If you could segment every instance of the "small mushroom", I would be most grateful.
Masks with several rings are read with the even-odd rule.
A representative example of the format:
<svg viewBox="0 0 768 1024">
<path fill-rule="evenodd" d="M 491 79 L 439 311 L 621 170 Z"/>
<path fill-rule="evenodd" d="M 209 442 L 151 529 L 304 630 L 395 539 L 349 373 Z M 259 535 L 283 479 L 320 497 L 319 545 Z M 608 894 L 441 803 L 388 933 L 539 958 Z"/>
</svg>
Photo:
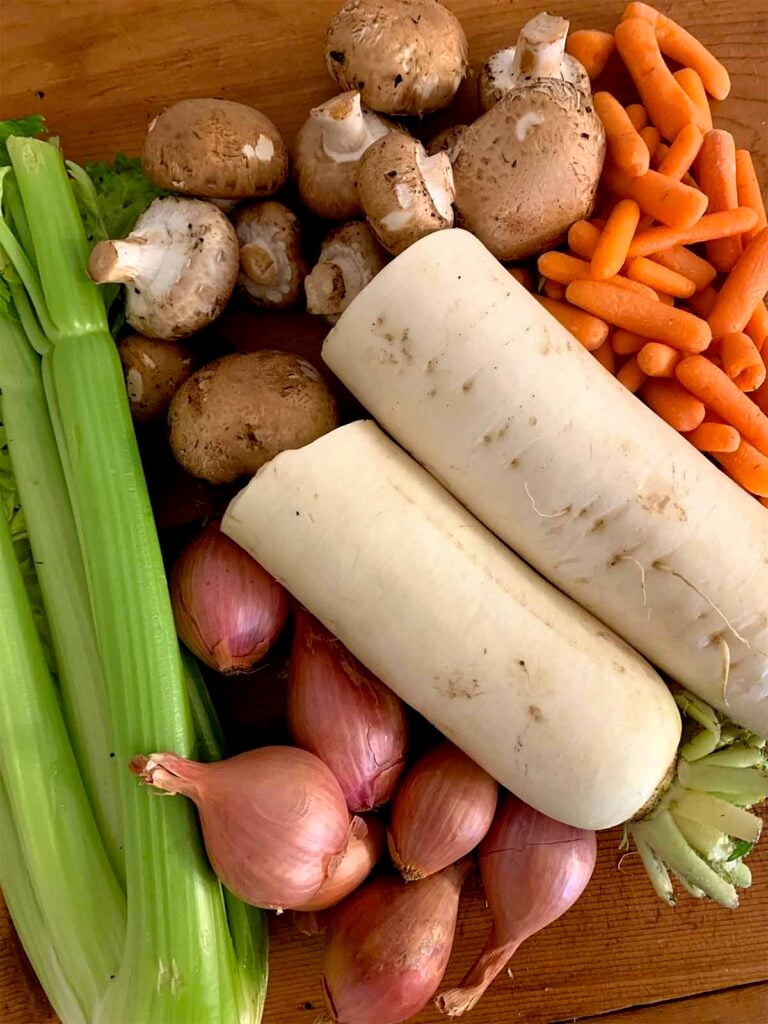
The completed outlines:
<svg viewBox="0 0 768 1024">
<path fill-rule="evenodd" d="M 392 132 L 376 142 L 363 154 L 358 169 L 358 192 L 368 222 L 381 243 L 390 253 L 397 254 L 426 234 L 452 226 L 454 190 L 450 159 L 444 151 L 429 157 L 420 141 L 399 132 Z"/>
<path fill-rule="evenodd" d="M 569 25 L 567 20 L 541 12 L 525 24 L 519 34 L 516 46 L 500 50 L 492 55 L 481 70 L 478 80 L 479 101 L 482 109 L 486 112 L 506 94 L 539 78 L 559 78 L 568 82 L 587 95 L 591 95 L 591 84 L 587 72 L 578 60 L 564 52 Z"/>
<path fill-rule="evenodd" d="M 591 214 L 605 155 L 605 137 L 603 127 L 593 110 L 591 99 L 571 84 L 556 78 L 542 78 L 509 93 L 463 132 L 461 147 L 453 166 L 457 223 L 475 234 L 500 261 L 521 260 L 559 243 L 572 223 Z"/>
<path fill-rule="evenodd" d="M 154 118 L 148 127 L 141 160 L 145 173 L 156 185 L 186 195 L 222 199 L 237 199 L 269 196 L 281 188 L 288 176 L 288 152 L 277 128 L 265 115 L 247 105 L 220 99 L 199 98 L 179 101 Z"/>
<path fill-rule="evenodd" d="M 173 395 L 194 370 L 194 355 L 189 349 L 175 341 L 159 341 L 132 332 L 121 339 L 118 349 L 123 368 L 132 416 L 135 422 L 143 424 L 152 423 L 164 418 Z"/>
<path fill-rule="evenodd" d="M 99 242 L 92 251 L 88 270 L 96 283 L 118 282 L 126 285 L 126 318 L 132 328 L 146 337 L 170 340 L 188 336 L 211 323 L 226 306 L 235 285 L 239 264 L 237 235 L 227 217 L 211 203 L 180 197 L 162 197 L 154 200 L 138 220 L 134 229 L 125 239 Z"/>
<path fill-rule="evenodd" d="M 302 285 L 307 269 L 301 246 L 301 227 L 298 219 L 288 207 L 274 200 L 245 204 L 237 209 L 233 221 L 240 245 L 240 272 L 238 276 L 238 288 L 243 297 L 254 305 L 277 309 L 286 309 L 298 304 L 303 295 Z"/>
<path fill-rule="evenodd" d="M 462 134 L 467 126 L 460 124 L 444 129 L 431 139 L 426 148 L 429 156 L 432 156 L 440 152 L 446 152 L 452 164 L 455 160 L 460 150 Z"/>
<path fill-rule="evenodd" d="M 392 115 L 422 115 L 446 107 L 454 96 L 468 69 L 468 46 L 464 30 L 455 15 L 437 0 L 348 0 L 332 19 L 327 33 L 325 53 L 329 71 L 343 89 L 359 89 L 364 103 L 373 110 Z"/>
<path fill-rule="evenodd" d="M 322 242 L 318 262 L 304 281 L 307 300 L 307 309 L 310 313 L 323 315 L 334 324 L 340 315 L 369 282 L 384 266 L 387 258 L 368 225 L 364 222 L 354 221 L 332 229 Z"/>
<path fill-rule="evenodd" d="M 370 145 L 396 126 L 363 107 L 358 91 L 349 91 L 335 97 L 310 111 L 309 117 L 298 133 L 294 150 L 294 172 L 302 202 L 315 214 L 329 220 L 346 220 L 362 214 L 356 186 L 356 172 L 359 159 Z"/>
</svg>

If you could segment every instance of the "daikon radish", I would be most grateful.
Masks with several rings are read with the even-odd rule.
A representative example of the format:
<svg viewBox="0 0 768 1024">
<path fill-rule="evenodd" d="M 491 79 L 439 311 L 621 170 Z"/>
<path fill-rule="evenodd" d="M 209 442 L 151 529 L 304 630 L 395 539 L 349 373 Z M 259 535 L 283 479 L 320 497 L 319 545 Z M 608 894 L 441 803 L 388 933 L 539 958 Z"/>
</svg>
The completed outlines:
<svg viewBox="0 0 768 1024">
<path fill-rule="evenodd" d="M 368 668 L 509 789 L 543 813 L 578 827 L 598 830 L 634 817 L 654 796 L 672 767 L 680 734 L 680 717 L 668 689 L 647 663 L 607 629 L 527 567 L 369 420 L 340 428 L 301 450 L 284 452 L 265 466 L 229 506 L 221 529 L 247 550 L 351 650 Z"/>
<path fill-rule="evenodd" d="M 352 304 L 325 341 L 323 359 L 381 424 L 469 509 L 516 552 L 676 680 L 761 736 L 768 734 L 768 514 L 757 503 L 609 375 L 507 272 L 472 235 L 453 229 L 423 239 L 387 266 Z"/>
</svg>

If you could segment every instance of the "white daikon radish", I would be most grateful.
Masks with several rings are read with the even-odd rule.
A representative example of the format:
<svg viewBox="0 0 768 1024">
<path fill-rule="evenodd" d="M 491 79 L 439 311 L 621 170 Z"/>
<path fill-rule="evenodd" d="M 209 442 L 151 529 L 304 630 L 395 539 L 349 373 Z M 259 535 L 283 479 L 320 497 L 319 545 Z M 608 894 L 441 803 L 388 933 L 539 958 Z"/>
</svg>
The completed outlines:
<svg viewBox="0 0 768 1024">
<path fill-rule="evenodd" d="M 664 683 L 640 656 L 516 557 L 371 421 L 350 423 L 300 450 L 284 452 L 267 464 L 229 506 L 221 529 L 249 552 L 337 636 L 374 673 L 503 784 L 545 814 L 585 829 L 607 828 L 634 816 L 648 803 L 668 776 L 680 735 L 680 716 Z"/>
<path fill-rule="evenodd" d="M 528 294 L 473 236 L 461 230 L 441 231 L 414 244 L 381 272 L 347 310 L 326 341 L 322 354 L 330 367 L 383 426 L 492 531 L 555 584 L 596 615 L 664 671 L 712 705 L 764 737 L 768 732 L 768 512 L 616 381 Z"/>
</svg>

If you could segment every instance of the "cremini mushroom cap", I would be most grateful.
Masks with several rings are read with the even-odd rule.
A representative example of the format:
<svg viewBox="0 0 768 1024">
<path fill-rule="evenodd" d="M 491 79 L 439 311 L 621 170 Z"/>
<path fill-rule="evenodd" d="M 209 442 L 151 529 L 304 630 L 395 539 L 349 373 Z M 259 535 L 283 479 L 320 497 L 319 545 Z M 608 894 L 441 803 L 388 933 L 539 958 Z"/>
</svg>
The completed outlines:
<svg viewBox="0 0 768 1024">
<path fill-rule="evenodd" d="M 150 122 L 145 139 L 142 160 L 144 171 L 157 185 L 186 195 L 222 199 L 236 199 L 271 195 L 283 186 L 288 174 L 288 152 L 276 126 L 258 110 L 240 103 L 219 99 L 200 98 L 183 100 L 167 108 Z"/>
<path fill-rule="evenodd" d="M 243 298 L 255 305 L 275 309 L 289 308 L 298 304 L 303 296 L 303 282 L 307 269 L 302 248 L 300 223 L 295 214 L 284 204 L 271 200 L 253 202 L 239 206 L 232 219 L 240 246 L 240 272 L 238 276 L 238 289 Z"/>
<path fill-rule="evenodd" d="M 326 62 L 330 73 L 343 88 L 359 90 L 364 103 L 373 110 L 392 115 L 422 115 L 445 107 L 450 103 L 467 71 L 468 63 L 468 47 L 463 28 L 453 13 L 436 0 L 349 0 L 331 20 L 326 39 Z"/>
</svg>

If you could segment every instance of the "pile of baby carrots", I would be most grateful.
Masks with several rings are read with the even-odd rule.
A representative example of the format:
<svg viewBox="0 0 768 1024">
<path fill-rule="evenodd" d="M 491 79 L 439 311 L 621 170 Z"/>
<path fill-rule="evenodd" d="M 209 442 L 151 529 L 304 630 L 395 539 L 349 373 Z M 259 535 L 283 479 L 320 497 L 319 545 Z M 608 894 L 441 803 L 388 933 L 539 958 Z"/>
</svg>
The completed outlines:
<svg viewBox="0 0 768 1024">
<path fill-rule="evenodd" d="M 736 148 L 731 133 L 713 127 L 708 95 L 722 101 L 731 90 L 727 69 L 684 28 L 645 3 L 631 2 L 614 33 L 581 30 L 570 35 L 566 50 L 584 65 L 593 81 L 600 75 L 613 51 L 618 51 L 642 101 L 623 107 L 609 92 L 595 92 L 593 105 L 606 130 L 607 158 L 601 182 L 600 216 L 573 224 L 568 234 L 568 252 L 548 251 L 537 262 L 542 281 L 539 300 L 617 379 L 699 449 L 713 457 L 736 482 L 768 506 L 768 385 L 765 360 L 768 356 L 768 230 L 765 207 L 750 152 Z M 683 66 L 674 74 L 665 57 Z"/>
</svg>

